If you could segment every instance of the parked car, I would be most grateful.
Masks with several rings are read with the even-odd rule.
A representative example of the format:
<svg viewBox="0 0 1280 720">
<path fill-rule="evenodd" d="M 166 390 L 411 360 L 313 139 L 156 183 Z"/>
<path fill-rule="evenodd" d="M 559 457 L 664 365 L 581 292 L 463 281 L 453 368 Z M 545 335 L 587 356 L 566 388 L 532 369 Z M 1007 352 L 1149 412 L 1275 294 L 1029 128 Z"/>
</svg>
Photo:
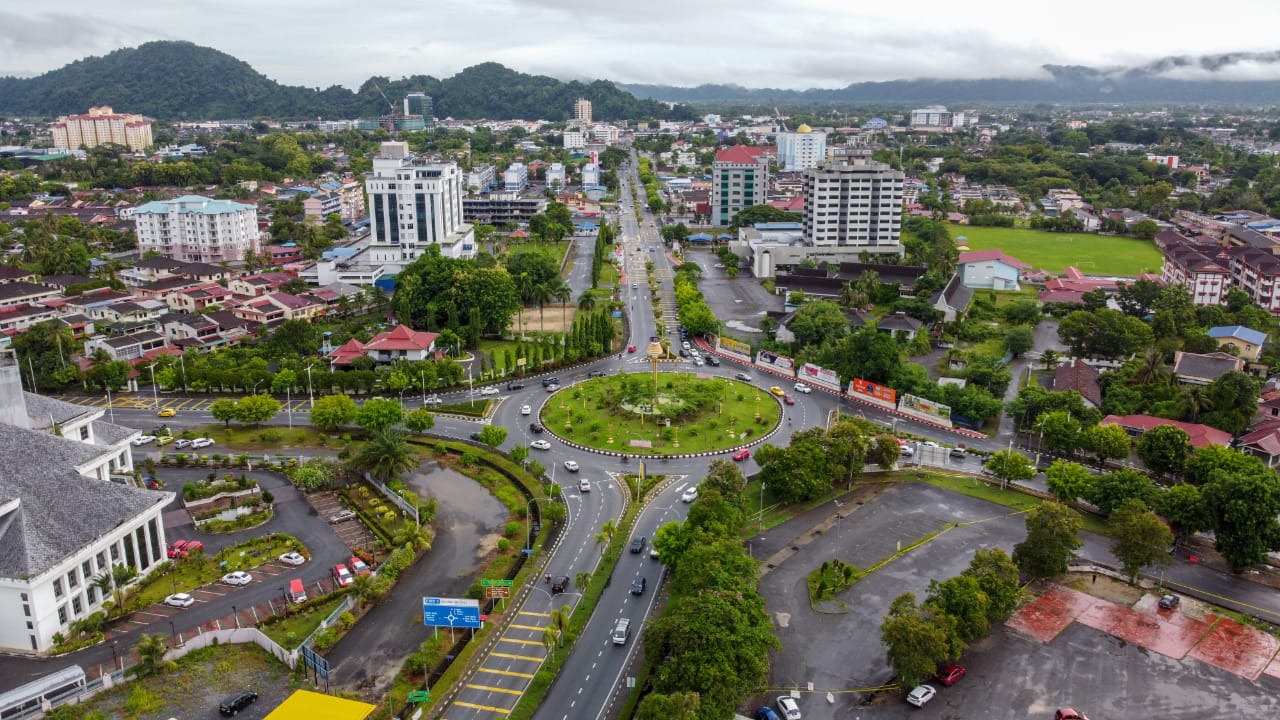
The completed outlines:
<svg viewBox="0 0 1280 720">
<path fill-rule="evenodd" d="M 169 544 L 167 552 L 168 557 L 172 559 L 180 557 L 180 554 L 183 548 L 187 545 L 188 541 L 184 540 L 177 540 Z"/>
<path fill-rule="evenodd" d="M 807 395 L 812 392 L 813 392 L 813 388 L 810 387 L 801 382 L 795 384 L 793 389 L 799 393 L 803 393 Z"/>
<path fill-rule="evenodd" d="M 965 676 L 966 670 L 963 666 L 957 665 L 948 665 L 941 668 L 937 675 L 938 681 L 944 686 L 949 687 L 953 685 Z"/>
<path fill-rule="evenodd" d="M 647 544 L 647 538 L 644 536 L 638 536 L 633 538 L 630 544 L 630 553 L 635 554 L 641 553 L 645 548 Z"/>
<path fill-rule="evenodd" d="M 290 601 L 296 604 L 304 603 L 308 600 L 302 580 L 298 578 L 290 580 L 288 594 Z"/>
<path fill-rule="evenodd" d="M 545 450 L 551 450 L 551 445 L 547 440 L 538 439 L 540 440 L 535 440 L 530 443 L 530 447 L 534 449 Z"/>
<path fill-rule="evenodd" d="M 220 713 L 223 715 L 233 716 L 258 700 L 258 693 L 250 691 L 242 691 L 228 697 L 221 701 L 219 708 Z"/>
<path fill-rule="evenodd" d="M 174 437 L 171 435 L 162 435 L 156 437 L 156 441 L 158 446 L 164 446 L 170 444 L 174 442 Z"/>
<path fill-rule="evenodd" d="M 156 413 L 160 417 L 172 417 L 176 416 L 177 412 L 174 408 L 162 408 Z"/>
<path fill-rule="evenodd" d="M 345 587 L 351 585 L 354 580 L 353 576 L 345 564 L 340 563 L 334 566 L 332 573 L 335 580 L 340 587 Z"/>
<path fill-rule="evenodd" d="M 921 685 L 914 688 L 906 697 L 907 702 L 916 707 L 922 707 L 932 699 L 936 694 L 936 689 L 929 685 Z"/>
<path fill-rule="evenodd" d="M 556 594 L 566 592 L 571 586 L 571 581 L 569 576 L 558 576 L 553 579 L 551 589 L 552 594 Z"/>
<path fill-rule="evenodd" d="M 199 449 L 211 446 L 215 444 L 214 440 L 210 438 L 198 438 L 191 441 L 190 447 L 194 449 Z"/>
<path fill-rule="evenodd" d="M 520 409 L 521 416 L 527 416 L 531 414 L 532 410 L 530 405 L 523 405 Z"/>
<path fill-rule="evenodd" d="M 174 444 L 175 449 L 184 449 L 190 447 L 193 441 L 186 439 L 178 439 Z"/>
<path fill-rule="evenodd" d="M 306 557 L 299 553 L 290 551 L 282 554 L 278 558 L 281 563 L 292 566 L 298 566 L 304 564 L 306 561 Z"/>
<path fill-rule="evenodd" d="M 183 608 L 189 607 L 195 603 L 195 598 L 191 595 L 187 593 L 175 593 L 166 597 L 163 602 L 166 605 L 174 607 Z"/>
<path fill-rule="evenodd" d="M 761 706 L 753 713 L 752 717 L 756 720 L 781 720 L 777 714 L 772 708 L 765 706 Z"/>
<path fill-rule="evenodd" d="M 1054 720 L 1088 720 L 1088 718 L 1083 714 L 1071 708 L 1059 708 L 1055 713 Z"/>
<path fill-rule="evenodd" d="M 1159 608 L 1170 610 L 1179 606 L 1180 602 L 1180 597 L 1176 595 L 1166 594 L 1161 597 L 1159 601 Z"/>
<path fill-rule="evenodd" d="M 797 701 L 792 697 L 788 695 L 777 697 L 776 703 L 782 715 L 785 720 L 801 720 L 801 715 Z"/>
<path fill-rule="evenodd" d="M 198 541 L 185 541 L 183 545 L 177 550 L 176 558 L 185 558 L 197 552 L 202 552 L 204 547 L 202 542 Z"/>
<path fill-rule="evenodd" d="M 751 454 L 750 450 L 746 448 L 742 448 L 732 454 L 732 459 L 735 461 L 742 461 L 746 460 L 750 458 Z"/>
<path fill-rule="evenodd" d="M 145 435 L 141 435 L 131 441 L 131 445 L 138 446 L 152 442 L 155 440 L 155 436 Z"/>
<path fill-rule="evenodd" d="M 690 503 L 697 499 L 698 495 L 698 485 L 692 485 L 685 490 L 681 497 L 681 502 Z"/>
<path fill-rule="evenodd" d="M 241 586 L 249 584 L 252 580 L 252 576 L 248 572 L 242 571 L 234 571 L 224 575 L 221 580 L 226 584 L 236 586 Z"/>
<path fill-rule="evenodd" d="M 633 595 L 642 595 L 647 587 L 647 579 L 643 576 L 636 576 L 631 585 L 630 592 Z"/>
<path fill-rule="evenodd" d="M 330 523 L 339 523 L 356 518 L 356 514 L 353 510 L 345 509 L 331 516 L 329 520 Z"/>
<path fill-rule="evenodd" d="M 357 557 L 352 557 L 348 562 L 351 572 L 356 576 L 363 576 L 372 574 L 372 571 L 368 565 L 361 559 Z"/>
</svg>

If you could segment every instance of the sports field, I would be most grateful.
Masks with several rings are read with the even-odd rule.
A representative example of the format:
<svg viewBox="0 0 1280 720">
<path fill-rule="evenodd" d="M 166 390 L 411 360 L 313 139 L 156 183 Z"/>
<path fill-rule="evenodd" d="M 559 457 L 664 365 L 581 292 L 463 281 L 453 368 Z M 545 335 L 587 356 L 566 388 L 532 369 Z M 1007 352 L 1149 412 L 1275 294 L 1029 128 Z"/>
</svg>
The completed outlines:
<svg viewBox="0 0 1280 720">
<path fill-rule="evenodd" d="M 975 251 L 997 247 L 1006 254 L 1028 263 L 1034 268 L 1060 274 L 1066 266 L 1074 266 L 1089 275 L 1135 276 L 1144 272 L 1160 273 L 1162 255 L 1151 241 L 1119 236 L 1108 236 L 1084 233 L 1054 233 L 1017 228 L 975 227 L 951 224 L 948 228 L 953 239 L 966 238 L 956 243 Z"/>
</svg>

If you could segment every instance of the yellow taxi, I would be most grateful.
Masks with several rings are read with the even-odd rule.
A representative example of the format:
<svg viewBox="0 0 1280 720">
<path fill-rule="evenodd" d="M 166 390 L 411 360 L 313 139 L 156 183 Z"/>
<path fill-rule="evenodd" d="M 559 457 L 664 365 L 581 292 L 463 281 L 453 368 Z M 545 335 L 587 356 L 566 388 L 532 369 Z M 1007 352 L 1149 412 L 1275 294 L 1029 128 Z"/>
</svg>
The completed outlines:
<svg viewBox="0 0 1280 720">
<path fill-rule="evenodd" d="M 166 407 L 158 410 L 157 415 L 161 417 L 173 417 L 177 414 L 175 408 Z"/>
<path fill-rule="evenodd" d="M 770 393 L 776 396 L 781 397 L 785 395 L 785 393 L 780 387 L 776 386 L 771 386 L 769 389 Z"/>
</svg>

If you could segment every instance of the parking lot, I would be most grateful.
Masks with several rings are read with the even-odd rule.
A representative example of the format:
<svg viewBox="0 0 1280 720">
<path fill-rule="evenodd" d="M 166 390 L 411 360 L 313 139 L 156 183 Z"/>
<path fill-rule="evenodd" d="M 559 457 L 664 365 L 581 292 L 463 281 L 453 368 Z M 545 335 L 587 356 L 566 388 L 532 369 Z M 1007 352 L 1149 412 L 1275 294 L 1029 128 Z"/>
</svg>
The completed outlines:
<svg viewBox="0 0 1280 720">
<path fill-rule="evenodd" d="M 738 277 L 733 280 L 728 279 L 719 257 L 709 250 L 688 249 L 685 258 L 687 262 L 693 262 L 704 270 L 699 286 L 708 304 L 717 317 L 731 319 L 726 322 L 726 334 L 752 341 L 758 340 L 760 336 L 760 323 L 766 310 L 782 310 L 784 299 L 770 294 L 745 266 L 740 269 Z"/>
<path fill-rule="evenodd" d="M 334 532 L 348 549 L 365 549 L 371 552 L 380 547 L 375 535 L 356 517 L 338 522 L 330 522 L 334 515 L 349 509 L 334 492 L 317 492 L 306 495 L 306 500 L 325 521 L 329 522 Z"/>
<path fill-rule="evenodd" d="M 932 578 L 942 580 L 961 573 L 979 548 L 1000 547 L 1008 551 L 1025 536 L 1023 517 L 1004 508 L 917 482 L 892 487 L 833 524 L 761 580 L 761 590 L 783 646 L 771 655 L 771 695 L 812 682 L 815 692 L 801 692 L 800 709 L 807 720 L 866 717 L 1015 718 L 1051 717 L 1057 706 L 1074 704 L 1094 720 L 1143 716 L 1181 718 L 1269 716 L 1280 704 L 1275 695 L 1278 680 L 1265 676 L 1256 683 L 1190 657 L 1179 660 L 1154 653 L 1079 623 L 1073 624 L 1045 644 L 1000 628 L 972 647 L 964 660 L 969 675 L 952 688 L 940 688 L 937 697 L 919 711 L 905 704 L 901 693 L 882 693 L 869 705 L 860 690 L 893 681 L 879 637 L 879 627 L 893 597 L 910 590 L 922 601 Z M 930 533 L 940 533 L 929 542 L 860 580 L 842 596 L 850 610 L 842 614 L 816 612 L 810 607 L 806 583 L 807 573 L 833 557 L 866 569 Z M 1095 537 L 1083 552 L 1105 560 L 1107 550 Z M 781 535 L 767 538 L 768 546 L 792 541 Z"/>
</svg>

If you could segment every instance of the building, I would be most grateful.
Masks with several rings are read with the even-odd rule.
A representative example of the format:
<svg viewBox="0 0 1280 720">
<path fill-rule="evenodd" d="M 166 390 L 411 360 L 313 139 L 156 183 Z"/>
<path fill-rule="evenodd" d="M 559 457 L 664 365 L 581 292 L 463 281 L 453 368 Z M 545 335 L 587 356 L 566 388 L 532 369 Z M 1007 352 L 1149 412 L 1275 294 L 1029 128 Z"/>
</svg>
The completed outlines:
<svg viewBox="0 0 1280 720">
<path fill-rule="evenodd" d="M 900 240 L 904 174 L 884 164 L 856 159 L 852 161 L 824 162 L 818 166 L 805 171 L 804 208 L 803 220 L 805 241 L 812 247 L 846 247 L 875 254 L 901 255 L 903 251 Z"/>
<path fill-rule="evenodd" d="M 1069 361 L 1056 367 L 1053 384 L 1053 391 L 1066 391 L 1073 390 L 1080 394 L 1086 405 L 1097 408 L 1102 406 L 1102 392 L 1099 381 L 1099 371 L 1093 366 L 1081 360 L 1072 357 Z"/>
<path fill-rule="evenodd" d="M 437 246 L 445 257 L 471 258 L 476 251 L 472 228 L 464 222 L 462 208 L 462 173 L 455 163 L 435 162 L 413 156 L 404 142 L 383 142 L 380 153 L 373 160 L 373 169 L 366 181 L 369 209 L 371 243 L 369 250 L 373 262 L 393 266 L 395 272 L 424 253 L 429 246 Z"/>
<path fill-rule="evenodd" d="M 67 149 L 90 148 L 110 144 L 124 146 L 135 152 L 143 152 L 153 144 L 151 124 L 140 115 L 114 113 L 110 106 L 90 107 L 88 114 L 61 117 L 50 126 L 54 147 Z"/>
<path fill-rule="evenodd" d="M 599 165 L 595 163 L 587 163 L 582 166 L 581 173 L 581 183 L 583 187 L 599 186 L 601 183 L 601 178 Z"/>
<path fill-rule="evenodd" d="M 1170 425 L 1180 428 L 1189 435 L 1191 445 L 1196 449 L 1212 445 L 1228 447 L 1233 439 L 1230 433 L 1205 425 L 1178 421 L 1145 415 L 1127 415 L 1123 416 L 1109 415 L 1101 420 L 1102 425 L 1119 425 L 1131 436 L 1136 439 L 1152 428 L 1163 425 Z"/>
<path fill-rule="evenodd" d="M 1216 352 L 1204 354 L 1175 351 L 1173 373 L 1178 383 L 1190 385 L 1208 385 L 1227 373 L 1233 371 L 1243 371 L 1245 363 L 1243 359 L 1223 352 Z"/>
<path fill-rule="evenodd" d="M 973 290 L 964 285 L 959 274 L 953 274 L 945 287 L 930 297 L 930 301 L 934 308 L 942 312 L 944 322 L 953 322 L 966 312 L 972 299 Z"/>
<path fill-rule="evenodd" d="M 574 105 L 574 120 L 585 125 L 591 125 L 593 121 L 592 108 L 592 102 L 586 99 L 578 98 Z"/>
<path fill-rule="evenodd" d="M 1252 362 L 1258 361 L 1267 338 L 1266 333 L 1243 326 L 1236 325 L 1232 326 L 1219 326 L 1210 328 L 1207 332 L 1208 336 L 1217 340 L 1219 347 L 1235 347 L 1238 356 Z"/>
<path fill-rule="evenodd" d="M 419 116 L 423 118 L 424 124 L 424 129 L 434 129 L 434 109 L 432 96 L 419 92 L 412 92 L 407 94 L 403 101 L 404 116 Z"/>
<path fill-rule="evenodd" d="M 504 190 L 508 192 L 521 192 L 527 188 L 529 183 L 529 169 L 525 164 L 518 162 L 514 162 L 503 172 L 503 178 Z"/>
<path fill-rule="evenodd" d="M 1164 246 L 1161 279 L 1166 286 L 1182 285 L 1187 288 L 1194 304 L 1201 306 L 1215 306 L 1224 304 L 1227 292 L 1231 286 L 1230 259 L 1219 259 L 1220 248 L 1215 245 L 1200 245 L 1184 240 L 1170 240 Z"/>
<path fill-rule="evenodd" d="M 1273 314 L 1280 314 L 1280 258 L 1267 249 L 1259 247 L 1239 246 L 1228 250 L 1232 285 L 1246 292 L 1255 304 Z"/>
<path fill-rule="evenodd" d="M 586 132 L 580 129 L 566 129 L 563 135 L 563 148 L 567 150 L 575 150 L 582 149 L 586 147 L 588 137 Z"/>
<path fill-rule="evenodd" d="M 566 184 L 566 175 L 565 166 L 560 163 L 553 163 L 547 169 L 545 173 L 545 184 L 547 188 L 554 191 L 563 188 Z"/>
<path fill-rule="evenodd" d="M 130 482 L 110 482 L 112 476 L 133 472 L 130 440 L 138 436 L 138 431 L 103 421 L 104 409 L 70 404 L 22 391 L 16 359 L 12 354 L 0 355 L 0 455 L 6 459 L 6 470 L 0 477 L 0 623 L 0 648 L 17 653 L 46 653 L 54 649 L 54 635 L 67 635 L 71 624 L 101 610 L 106 597 L 93 585 L 93 579 L 118 564 L 134 568 L 143 579 L 165 561 L 166 540 L 161 513 L 174 494 L 137 488 Z"/>
<path fill-rule="evenodd" d="M 483 164 L 473 167 L 466 175 L 466 187 L 468 191 L 473 193 L 486 192 L 490 191 L 495 186 L 496 182 L 495 167 L 490 164 Z"/>
<path fill-rule="evenodd" d="M 255 206 L 224 200 L 217 200 L 189 194 L 172 200 L 148 202 L 136 208 L 133 216 L 138 240 L 138 249 L 143 254 L 154 252 L 168 259 L 212 263 L 240 263 L 250 251 L 258 253 L 261 233 Z"/>
<path fill-rule="evenodd" d="M 713 185 L 712 190 L 712 225 L 725 228 L 731 224 L 734 215 L 746 208 L 766 203 L 769 174 L 767 158 L 753 152 L 745 146 L 737 145 L 718 151 L 712 166 Z"/>
<path fill-rule="evenodd" d="M 924 127 L 929 128 L 952 127 L 955 115 L 944 106 L 934 105 L 923 108 L 916 109 L 911 112 L 909 125 L 914 128 Z"/>
<path fill-rule="evenodd" d="M 961 252 L 957 262 L 957 272 L 961 275 L 963 283 L 968 287 L 978 289 L 1011 290 L 1020 290 L 1019 280 L 1021 271 L 1031 269 L 1030 265 L 1003 253 L 996 247 L 988 250 Z"/>
<path fill-rule="evenodd" d="M 777 135 L 778 157 L 778 166 L 781 171 L 794 172 L 806 170 L 815 167 L 826 159 L 826 132 L 814 131 L 807 125 L 802 124 L 793 132 L 782 132 Z"/>
<path fill-rule="evenodd" d="M 521 197 L 518 193 L 494 192 L 481 197 L 472 197 L 464 198 L 462 203 L 464 220 L 469 223 L 481 223 L 501 227 L 513 222 L 519 224 L 528 223 L 532 217 L 546 208 L 548 201 L 542 197 Z"/>
</svg>

